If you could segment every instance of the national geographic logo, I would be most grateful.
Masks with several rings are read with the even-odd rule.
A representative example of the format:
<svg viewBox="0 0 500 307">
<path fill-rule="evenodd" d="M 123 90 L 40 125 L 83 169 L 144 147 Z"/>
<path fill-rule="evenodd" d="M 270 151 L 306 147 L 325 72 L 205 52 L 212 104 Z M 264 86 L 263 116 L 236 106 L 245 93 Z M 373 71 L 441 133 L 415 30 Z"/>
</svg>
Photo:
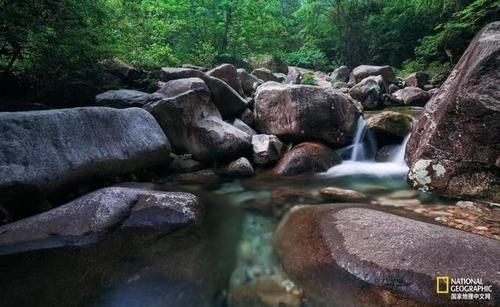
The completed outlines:
<svg viewBox="0 0 500 307">
<path fill-rule="evenodd" d="M 484 284 L 482 278 L 451 278 L 448 276 L 436 276 L 436 293 L 439 294 L 449 295 L 451 300 L 491 300 L 491 297 L 493 289 L 492 285 Z"/>
</svg>

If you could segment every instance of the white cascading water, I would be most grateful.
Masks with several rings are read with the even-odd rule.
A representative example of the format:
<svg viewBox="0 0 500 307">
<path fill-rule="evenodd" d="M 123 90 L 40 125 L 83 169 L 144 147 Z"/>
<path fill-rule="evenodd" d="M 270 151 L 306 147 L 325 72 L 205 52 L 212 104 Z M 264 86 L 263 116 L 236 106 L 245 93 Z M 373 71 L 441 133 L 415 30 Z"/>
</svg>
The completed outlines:
<svg viewBox="0 0 500 307">
<path fill-rule="evenodd" d="M 374 159 L 376 149 L 375 140 L 368 130 L 364 118 L 360 117 L 353 145 L 350 146 L 346 149 L 352 149 L 352 153 L 350 159 L 344 161 L 340 164 L 331 168 L 324 174 L 328 177 L 338 177 L 354 175 L 368 175 L 380 177 L 389 176 L 405 176 L 409 170 L 404 158 L 406 145 L 409 138 L 409 134 L 404 140 L 393 152 L 388 162 L 376 162 Z"/>
</svg>

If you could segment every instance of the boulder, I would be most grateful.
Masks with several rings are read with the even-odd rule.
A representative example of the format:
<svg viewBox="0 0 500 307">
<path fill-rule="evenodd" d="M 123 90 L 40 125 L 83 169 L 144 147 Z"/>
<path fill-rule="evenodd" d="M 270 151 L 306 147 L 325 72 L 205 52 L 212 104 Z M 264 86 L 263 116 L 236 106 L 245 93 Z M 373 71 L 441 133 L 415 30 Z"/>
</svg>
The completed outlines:
<svg viewBox="0 0 500 307">
<path fill-rule="evenodd" d="M 330 168 L 341 163 L 341 159 L 333 150 L 326 146 L 319 143 L 309 142 L 302 143 L 294 147 L 288 152 L 284 156 L 278 163 L 273 170 L 273 173 L 279 175 L 288 176 L 317 173 L 326 171 Z"/>
<path fill-rule="evenodd" d="M 364 109 L 369 110 L 378 109 L 383 106 L 383 101 L 382 96 L 385 91 L 384 86 L 383 78 L 380 76 L 371 76 L 362 80 L 349 90 L 349 95 L 354 99 L 358 101 L 363 105 Z"/>
<path fill-rule="evenodd" d="M 244 132 L 223 121 L 215 105 L 211 103 L 209 95 L 204 91 L 195 91 L 191 90 L 180 95 L 148 104 L 144 108 L 152 113 L 171 141 L 172 145 L 176 152 L 181 153 L 186 152 L 191 154 L 195 160 L 206 162 L 235 158 L 242 155 L 250 146 L 250 136 Z"/>
<path fill-rule="evenodd" d="M 169 81 L 163 84 L 161 88 L 156 93 L 166 98 L 169 98 L 177 96 L 183 93 L 191 90 L 195 91 L 206 92 L 210 96 L 210 91 L 205 83 L 202 79 L 195 77 L 191 78 L 176 79 Z"/>
<path fill-rule="evenodd" d="M 275 248 L 289 277 L 297 286 L 302 288 L 307 299 L 313 306 L 406 306 L 441 305 L 453 303 L 449 295 L 436 294 L 436 276 L 444 275 L 452 277 L 482 278 L 484 284 L 498 289 L 500 281 L 497 273 L 500 269 L 497 257 L 499 245 L 498 241 L 481 236 L 437 225 L 414 220 L 360 206 L 334 204 L 317 206 L 296 207 L 280 222 L 275 235 Z M 489 303 L 493 304 L 498 303 L 499 296 L 495 293 Z"/>
<path fill-rule="evenodd" d="M 341 82 L 347 83 L 349 81 L 351 72 L 347 66 L 341 66 L 333 71 L 330 75 L 330 79 L 332 83 Z"/>
<path fill-rule="evenodd" d="M 252 165 L 248 159 L 244 157 L 242 157 L 238 159 L 229 163 L 218 170 L 218 173 L 224 176 L 231 177 L 248 177 L 253 175 L 254 173 L 254 169 Z"/>
<path fill-rule="evenodd" d="M 288 187 L 284 186 L 276 189 L 272 191 L 271 198 L 271 204 L 272 212 L 275 217 L 282 218 L 289 210 L 298 205 L 305 204 L 307 205 L 323 203 L 325 201 L 317 193 L 313 193 L 309 191 L 296 188 Z"/>
<path fill-rule="evenodd" d="M 251 74 L 250 74 L 244 69 L 237 69 L 238 74 L 239 78 L 241 81 L 241 86 L 245 94 L 249 95 L 247 96 L 252 96 L 255 92 L 256 90 L 264 81 Z"/>
<path fill-rule="evenodd" d="M 405 80 L 406 86 L 413 87 L 417 87 L 422 89 L 425 87 L 424 86 L 428 85 L 430 79 L 430 75 L 424 72 L 417 72 L 409 75 Z"/>
<path fill-rule="evenodd" d="M 406 155 L 410 165 L 409 178 L 414 187 L 452 196 L 482 198 L 497 202 L 500 201 L 500 143 L 498 139 L 500 132 L 500 56 L 500 21 L 485 26 L 471 43 L 446 82 L 441 87 L 438 93 L 430 100 L 413 129 L 412 134 L 407 146 Z"/>
<path fill-rule="evenodd" d="M 191 154 L 184 154 L 178 155 L 171 153 L 170 156 L 172 160 L 171 165 L 170 163 L 169 169 L 175 172 L 182 173 L 197 171 L 205 168 L 206 166 L 202 163 L 193 159 Z"/>
<path fill-rule="evenodd" d="M 162 68 L 160 72 L 160 80 L 166 82 L 173 80 L 189 78 L 200 78 L 206 83 L 212 95 L 212 101 L 217 107 L 224 118 L 234 118 L 244 110 L 247 105 L 247 101 L 243 98 L 232 88 L 225 82 L 217 78 L 209 76 L 198 70 L 186 68 Z"/>
<path fill-rule="evenodd" d="M 364 79 L 371 76 L 381 76 L 385 85 L 387 85 L 393 82 L 395 78 L 395 74 L 393 68 L 389 66 L 379 66 L 365 65 L 361 65 L 353 69 L 353 75 L 356 83 L 360 82 Z"/>
<path fill-rule="evenodd" d="M 255 120 L 256 130 L 261 133 L 274 135 L 287 140 L 299 141 L 308 140 L 319 140 L 334 146 L 349 144 L 353 138 L 359 113 L 357 109 L 347 96 L 335 90 L 303 85 L 286 85 L 273 82 L 269 82 L 259 87 L 255 100 Z"/>
<path fill-rule="evenodd" d="M 233 126 L 241 130 L 251 136 L 252 136 L 258 133 L 257 132 L 240 119 L 235 119 L 232 123 Z"/>
<path fill-rule="evenodd" d="M 219 79 L 224 81 L 236 91 L 239 95 L 244 95 L 241 82 L 239 75 L 235 66 L 231 64 L 223 64 L 216 67 L 206 73 L 208 75 Z"/>
<path fill-rule="evenodd" d="M 195 65 L 189 64 L 182 64 L 181 68 L 186 68 L 198 70 L 203 72 L 207 71 L 207 69 L 203 67 Z"/>
<path fill-rule="evenodd" d="M 394 98 L 399 104 L 409 106 L 421 106 L 421 107 L 425 106 L 432 96 L 429 92 L 417 87 L 407 87 L 397 91 L 392 94 Z"/>
<path fill-rule="evenodd" d="M 139 91 L 126 89 L 122 89 L 118 90 L 113 90 L 107 91 L 96 96 L 96 105 L 123 109 L 124 108 L 137 107 L 141 107 L 150 102 L 162 99 L 162 95 L 156 94 L 151 94 Z"/>
<path fill-rule="evenodd" d="M 334 187 L 327 187 L 320 190 L 321 196 L 328 201 L 333 202 L 346 202 L 353 203 L 366 202 L 369 198 L 368 196 L 360 192 L 355 191 L 351 190 L 338 188 Z"/>
<path fill-rule="evenodd" d="M 252 136 L 253 156 L 253 160 L 255 164 L 260 165 L 268 165 L 274 163 L 280 159 L 282 155 L 284 148 L 283 144 L 277 137 L 273 135 L 258 134 Z"/>
<path fill-rule="evenodd" d="M 251 74 L 264 81 L 265 82 L 271 81 L 280 82 L 279 78 L 274 75 L 271 70 L 270 70 L 266 68 L 258 68 L 254 70 L 253 70 Z"/>
<path fill-rule="evenodd" d="M 408 135 L 411 131 L 414 120 L 410 115 L 392 111 L 385 111 L 378 114 L 372 116 L 366 120 L 366 124 L 369 129 L 377 133 L 381 133 L 391 135 L 398 136 L 403 138 Z"/>
<path fill-rule="evenodd" d="M 201 204 L 197 197 L 188 193 L 151 191 L 118 187 L 112 187 L 99 190 L 83 196 L 69 203 L 43 213 L 9 224 L 0 227 L 0 255 L 15 253 L 31 250 L 36 250 L 68 246 L 82 246 L 100 241 L 106 233 L 120 228 L 160 228 L 164 230 L 170 230 L 200 222 Z"/>
<path fill-rule="evenodd" d="M 0 113 L 0 129 L 2 136 L 0 140 L 0 197 L 4 204 L 11 202 L 16 205 L 16 209 L 21 209 L 21 200 L 27 198 L 31 200 L 52 195 L 70 186 L 99 178 L 109 178 L 169 162 L 170 143 L 158 124 L 149 113 L 139 108 L 117 109 L 101 107 L 84 108 L 10 113 Z"/>
</svg>

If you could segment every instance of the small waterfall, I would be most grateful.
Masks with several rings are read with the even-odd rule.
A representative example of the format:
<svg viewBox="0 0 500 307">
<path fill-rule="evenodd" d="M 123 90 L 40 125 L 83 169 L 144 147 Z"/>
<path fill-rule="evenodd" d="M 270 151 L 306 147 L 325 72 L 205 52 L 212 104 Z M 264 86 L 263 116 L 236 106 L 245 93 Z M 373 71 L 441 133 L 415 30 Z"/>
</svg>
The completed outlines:
<svg viewBox="0 0 500 307">
<path fill-rule="evenodd" d="M 368 158 L 369 155 L 374 156 L 376 152 L 376 143 L 375 139 L 372 134 L 368 129 L 366 124 L 366 120 L 361 116 L 360 116 L 357 123 L 357 128 L 352 147 L 351 161 L 358 161 L 373 160 Z"/>
<path fill-rule="evenodd" d="M 380 177 L 389 176 L 406 176 L 408 171 L 408 167 L 404 159 L 406 146 L 409 139 L 410 135 L 406 136 L 402 143 L 394 150 L 389 162 L 376 162 L 374 159 L 377 149 L 376 142 L 374 137 L 366 126 L 366 121 L 360 117 L 357 128 L 353 144 L 343 149 L 343 152 L 347 150 L 351 151 L 351 156 L 340 164 L 329 169 L 324 175 L 330 177 L 335 177 L 359 175 L 363 175 Z"/>
<path fill-rule="evenodd" d="M 390 161 L 394 163 L 405 164 L 406 166 L 405 155 L 406 146 L 408 142 L 411 135 L 412 134 L 410 134 L 406 136 L 402 143 L 397 150 L 393 155 L 390 160 Z"/>
</svg>

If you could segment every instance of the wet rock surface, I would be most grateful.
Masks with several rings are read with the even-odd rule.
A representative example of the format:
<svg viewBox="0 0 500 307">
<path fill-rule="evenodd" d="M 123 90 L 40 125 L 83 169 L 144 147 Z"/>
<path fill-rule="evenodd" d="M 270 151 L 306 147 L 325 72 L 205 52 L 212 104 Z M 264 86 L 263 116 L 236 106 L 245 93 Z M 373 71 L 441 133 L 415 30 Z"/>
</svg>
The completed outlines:
<svg viewBox="0 0 500 307">
<path fill-rule="evenodd" d="M 199 200 L 193 194 L 183 193 L 159 192 L 128 188 L 111 187 L 96 191 L 55 209 L 21 220 L 0 227 L 0 255 L 18 253 L 23 251 L 70 246 L 80 246 L 90 244 L 102 239 L 107 233 L 121 227 L 128 228 L 154 228 L 169 231 L 185 226 L 200 223 L 200 214 L 203 208 Z"/>
<path fill-rule="evenodd" d="M 278 163 L 273 170 L 273 173 L 278 175 L 287 176 L 310 174 L 322 172 L 337 164 L 341 163 L 340 157 L 331 149 L 326 146 L 319 143 L 309 142 L 305 142 L 294 147 L 284 155 L 282 159 Z"/>
<path fill-rule="evenodd" d="M 499 74 L 500 60 L 499 53 L 500 47 L 499 43 L 500 23 L 496 22 L 487 26 L 476 36 L 448 79 L 427 105 L 415 126 L 408 144 L 406 154 L 410 164 L 409 178 L 415 187 L 451 196 L 476 197 L 498 202 L 500 198 L 500 144 L 497 139 L 500 132 L 500 101 Z"/>
<path fill-rule="evenodd" d="M 500 242 L 476 235 L 436 225 L 418 221 L 371 209 L 361 206 L 322 205 L 296 208 L 280 223 L 275 238 L 275 244 L 286 271 L 294 282 L 303 288 L 305 296 L 316 306 L 328 306 L 332 304 L 374 306 L 391 302 L 395 304 L 415 304 L 446 303 L 449 297 L 435 294 L 435 275 L 466 276 L 475 276 L 498 288 L 500 284 L 500 279 L 496 273 L 500 268 L 495 256 L 500 247 Z"/>
</svg>

